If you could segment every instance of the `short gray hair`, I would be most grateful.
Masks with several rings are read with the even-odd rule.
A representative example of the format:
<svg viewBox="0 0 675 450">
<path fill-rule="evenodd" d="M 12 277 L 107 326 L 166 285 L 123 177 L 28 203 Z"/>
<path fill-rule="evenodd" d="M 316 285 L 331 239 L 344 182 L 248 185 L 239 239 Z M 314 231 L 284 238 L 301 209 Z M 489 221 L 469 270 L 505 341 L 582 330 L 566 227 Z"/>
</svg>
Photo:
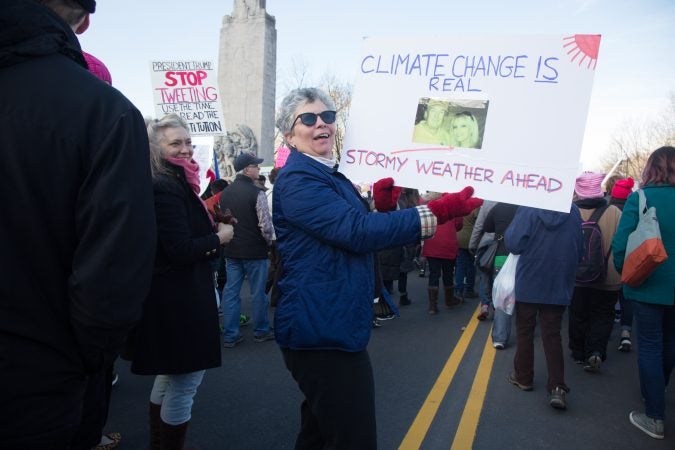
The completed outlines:
<svg viewBox="0 0 675 450">
<path fill-rule="evenodd" d="M 331 97 L 326 93 L 320 89 L 316 88 L 299 88 L 290 92 L 282 101 L 278 114 L 276 125 L 283 137 L 290 132 L 296 117 L 295 113 L 302 104 L 313 103 L 317 100 L 321 102 L 330 110 L 335 110 L 335 105 Z"/>
<path fill-rule="evenodd" d="M 169 173 L 163 161 L 161 141 L 164 137 L 165 130 L 169 128 L 184 128 L 189 136 L 190 132 L 188 125 L 181 117 L 176 114 L 168 114 L 158 120 L 151 120 L 147 127 L 150 152 L 150 159 L 153 179 L 160 175 Z"/>
</svg>

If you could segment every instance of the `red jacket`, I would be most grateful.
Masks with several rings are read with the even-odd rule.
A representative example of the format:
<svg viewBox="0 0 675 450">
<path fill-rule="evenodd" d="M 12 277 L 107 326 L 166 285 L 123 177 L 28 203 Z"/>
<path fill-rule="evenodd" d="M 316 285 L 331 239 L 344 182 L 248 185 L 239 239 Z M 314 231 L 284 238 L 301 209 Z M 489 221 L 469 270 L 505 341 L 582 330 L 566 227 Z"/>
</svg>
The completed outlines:
<svg viewBox="0 0 675 450">
<path fill-rule="evenodd" d="M 422 256 L 435 258 L 448 259 L 455 259 L 458 252 L 457 231 L 461 230 L 463 226 L 463 217 L 459 217 L 452 220 L 448 221 L 441 225 L 438 225 L 436 232 L 433 237 L 423 242 Z"/>
</svg>

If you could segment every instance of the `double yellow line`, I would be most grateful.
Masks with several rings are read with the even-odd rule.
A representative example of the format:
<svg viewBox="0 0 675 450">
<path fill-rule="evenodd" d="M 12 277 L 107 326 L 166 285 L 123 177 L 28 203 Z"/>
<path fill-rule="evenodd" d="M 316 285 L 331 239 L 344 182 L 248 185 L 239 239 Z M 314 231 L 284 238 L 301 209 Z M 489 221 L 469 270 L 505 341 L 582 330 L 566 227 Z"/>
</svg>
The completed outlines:
<svg viewBox="0 0 675 450">
<path fill-rule="evenodd" d="M 456 373 L 458 367 L 475 333 L 479 322 L 475 320 L 471 320 L 459 340 L 402 442 L 398 449 L 403 450 L 411 450 L 420 448 L 442 401 Z M 491 350 L 490 339 L 488 335 L 472 387 L 451 447 L 452 450 L 468 449 L 472 447 L 495 356 L 495 351 Z M 480 304 L 476 307 L 476 313 L 480 308 Z"/>
</svg>

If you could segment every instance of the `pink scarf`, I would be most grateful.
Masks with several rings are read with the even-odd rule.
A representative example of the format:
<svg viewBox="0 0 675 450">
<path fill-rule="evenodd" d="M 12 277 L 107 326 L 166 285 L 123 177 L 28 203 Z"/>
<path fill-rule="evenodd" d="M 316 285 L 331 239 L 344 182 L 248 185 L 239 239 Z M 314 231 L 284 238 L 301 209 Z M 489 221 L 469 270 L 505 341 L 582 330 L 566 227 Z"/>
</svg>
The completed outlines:
<svg viewBox="0 0 675 450">
<path fill-rule="evenodd" d="M 184 158 L 167 157 L 164 159 L 173 164 L 182 167 L 185 174 L 186 180 L 197 198 L 203 206 L 212 225 L 215 225 L 212 217 L 206 205 L 200 196 L 199 167 L 198 163 L 192 159 L 188 160 Z"/>
</svg>

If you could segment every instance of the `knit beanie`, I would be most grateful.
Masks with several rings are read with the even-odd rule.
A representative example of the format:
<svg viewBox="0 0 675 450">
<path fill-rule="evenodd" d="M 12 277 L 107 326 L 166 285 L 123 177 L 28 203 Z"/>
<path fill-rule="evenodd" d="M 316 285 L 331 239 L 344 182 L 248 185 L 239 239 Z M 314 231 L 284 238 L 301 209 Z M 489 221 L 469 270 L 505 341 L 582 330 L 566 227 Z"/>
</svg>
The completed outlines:
<svg viewBox="0 0 675 450">
<path fill-rule="evenodd" d="M 631 193 L 634 186 L 634 182 L 633 178 L 629 177 L 624 179 L 617 180 L 611 192 L 611 197 L 619 199 L 626 199 Z"/>
<path fill-rule="evenodd" d="M 108 84 L 112 85 L 112 81 L 110 72 L 104 64 L 98 59 L 92 55 L 87 53 L 83 51 L 82 53 L 87 63 L 89 71 L 94 75 L 100 79 Z"/>
<path fill-rule="evenodd" d="M 604 174 L 589 172 L 584 172 L 576 178 L 575 188 L 575 192 L 580 199 L 597 198 L 605 197 L 601 185 L 601 184 L 605 176 Z"/>
</svg>

